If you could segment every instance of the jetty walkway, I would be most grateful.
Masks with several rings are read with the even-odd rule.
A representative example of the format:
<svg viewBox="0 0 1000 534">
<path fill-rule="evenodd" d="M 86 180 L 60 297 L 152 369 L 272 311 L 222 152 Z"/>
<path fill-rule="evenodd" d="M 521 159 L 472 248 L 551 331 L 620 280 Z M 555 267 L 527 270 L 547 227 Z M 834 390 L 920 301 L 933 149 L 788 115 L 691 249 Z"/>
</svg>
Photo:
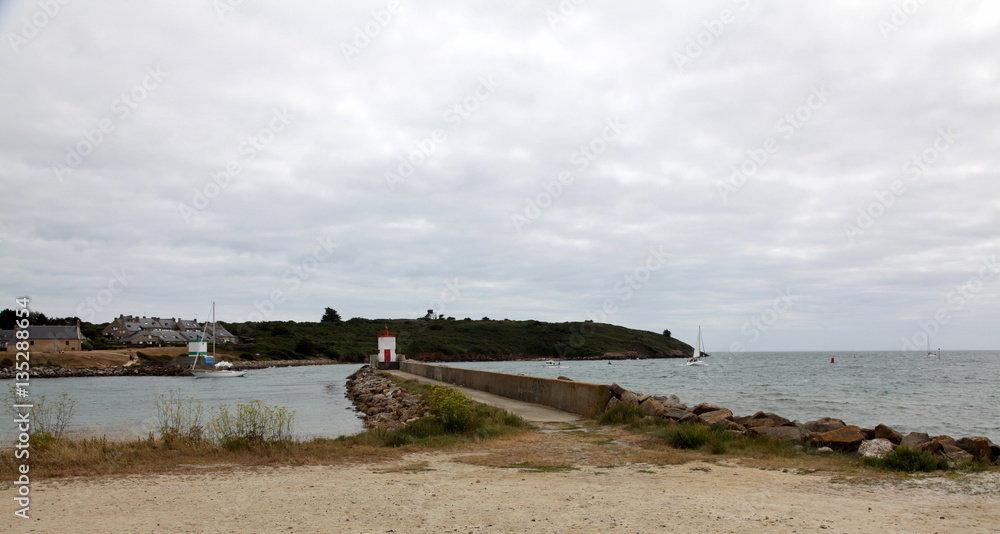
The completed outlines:
<svg viewBox="0 0 1000 534">
<path fill-rule="evenodd" d="M 404 379 L 411 379 L 423 384 L 428 384 L 448 387 L 458 390 L 470 398 L 478 402 L 500 408 L 515 414 L 532 423 L 552 423 L 580 421 L 583 416 L 542 405 L 517 400 L 489 393 L 475 389 L 460 386 L 397 370 L 384 370 L 382 371 Z"/>
</svg>

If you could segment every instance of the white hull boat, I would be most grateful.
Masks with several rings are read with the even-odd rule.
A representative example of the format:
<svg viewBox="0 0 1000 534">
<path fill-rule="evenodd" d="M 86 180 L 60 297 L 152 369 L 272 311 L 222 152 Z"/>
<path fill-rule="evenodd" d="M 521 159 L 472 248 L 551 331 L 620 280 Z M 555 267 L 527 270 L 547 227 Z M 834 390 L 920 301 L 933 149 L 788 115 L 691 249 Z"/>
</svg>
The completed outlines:
<svg viewBox="0 0 1000 534">
<path fill-rule="evenodd" d="M 214 364 L 214 369 L 197 369 L 198 359 L 202 358 L 205 363 L 210 363 L 215 361 L 215 305 L 213 301 L 212 312 L 213 338 L 212 339 L 212 355 L 210 361 L 207 352 L 207 342 L 201 340 L 201 338 L 188 344 L 188 355 L 194 357 L 190 372 L 195 378 L 232 378 L 245 376 L 246 371 L 236 370 L 232 369 L 232 363 L 225 361 L 220 361 Z M 207 332 L 208 323 L 205 324 L 205 332 Z"/>
<path fill-rule="evenodd" d="M 703 366 L 707 365 L 702 352 L 702 338 L 700 326 L 699 326 L 695 349 L 691 358 L 685 362 L 685 366 Z"/>
</svg>

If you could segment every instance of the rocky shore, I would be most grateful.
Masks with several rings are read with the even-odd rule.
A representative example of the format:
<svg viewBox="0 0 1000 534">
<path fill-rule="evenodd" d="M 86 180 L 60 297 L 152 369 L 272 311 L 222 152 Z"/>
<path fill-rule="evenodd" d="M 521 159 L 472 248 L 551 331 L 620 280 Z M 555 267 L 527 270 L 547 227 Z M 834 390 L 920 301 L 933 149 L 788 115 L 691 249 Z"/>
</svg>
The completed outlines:
<svg viewBox="0 0 1000 534">
<path fill-rule="evenodd" d="M 181 376 L 190 374 L 187 366 L 168 366 L 145 365 L 138 365 L 87 367 L 32 366 L 29 371 L 30 378 L 96 377 L 113 376 Z M 337 364 L 341 362 L 327 360 L 272 360 L 268 361 L 243 361 L 234 363 L 234 370 L 248 370 L 278 367 L 321 365 Z M 16 369 L 8 367 L 0 369 L 0 379 L 8 379 L 15 378 Z"/>
<path fill-rule="evenodd" d="M 663 418 L 682 423 L 721 424 L 731 431 L 750 436 L 762 436 L 803 446 L 810 445 L 821 451 L 842 451 L 855 452 L 867 457 L 881 457 L 899 446 L 917 450 L 926 450 L 952 464 L 980 458 L 992 463 L 1000 463 L 1000 447 L 985 437 L 966 437 L 955 439 L 949 436 L 930 436 L 925 433 L 914 432 L 904 435 L 883 424 L 870 429 L 847 424 L 843 420 L 826 417 L 804 423 L 790 420 L 774 413 L 760 412 L 746 416 L 736 416 L 729 409 L 706 403 L 690 406 L 683 404 L 677 396 L 651 396 L 627 390 L 616 384 L 611 384 L 612 396 L 606 410 L 622 404 L 639 407 L 647 417 Z"/>
<path fill-rule="evenodd" d="M 348 377 L 346 384 L 346 395 L 361 413 L 366 428 L 394 429 L 409 423 L 421 416 L 423 411 L 419 404 L 419 396 L 407 393 L 378 372 L 366 365 Z"/>
</svg>

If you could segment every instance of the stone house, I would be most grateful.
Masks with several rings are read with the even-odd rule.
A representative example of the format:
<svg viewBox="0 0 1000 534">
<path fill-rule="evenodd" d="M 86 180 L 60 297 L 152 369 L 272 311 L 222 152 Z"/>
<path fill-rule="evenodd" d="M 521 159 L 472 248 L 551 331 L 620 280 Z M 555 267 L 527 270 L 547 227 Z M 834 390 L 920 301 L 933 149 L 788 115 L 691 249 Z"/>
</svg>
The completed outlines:
<svg viewBox="0 0 1000 534">
<path fill-rule="evenodd" d="M 138 317 L 121 315 L 102 330 L 102 334 L 117 342 L 133 344 L 159 344 L 186 343 L 200 338 L 206 341 L 212 341 L 212 325 L 191 320 L 172 318 L 146 317 Z M 215 328 L 217 343 L 238 343 L 239 339 L 222 326 L 217 324 Z"/>
<path fill-rule="evenodd" d="M 29 335 L 29 351 L 46 352 L 53 352 L 76 351 L 82 350 L 82 344 L 86 339 L 81 333 L 78 325 L 67 326 L 62 325 L 58 326 L 31 326 L 27 328 Z M 13 329 L 0 334 L 0 338 L 6 339 L 6 352 L 16 352 L 16 340 Z"/>
</svg>

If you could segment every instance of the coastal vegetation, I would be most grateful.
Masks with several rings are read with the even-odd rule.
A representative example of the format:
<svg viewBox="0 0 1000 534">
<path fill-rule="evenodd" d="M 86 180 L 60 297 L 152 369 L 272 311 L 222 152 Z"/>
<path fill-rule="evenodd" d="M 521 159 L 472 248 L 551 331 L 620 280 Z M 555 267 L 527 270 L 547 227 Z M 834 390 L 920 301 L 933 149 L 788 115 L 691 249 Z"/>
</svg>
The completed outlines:
<svg viewBox="0 0 1000 534">
<path fill-rule="evenodd" d="M 297 359 L 305 357 L 322 357 L 347 362 L 362 362 L 373 350 L 375 334 L 386 328 L 397 333 L 397 352 L 426 361 L 448 361 L 505 360 L 529 358 L 574 359 L 612 359 L 677 357 L 692 353 L 692 346 L 666 335 L 608 324 L 588 322 L 551 323 L 531 320 L 519 321 L 480 319 L 373 319 L 354 318 L 344 321 L 325 320 L 318 323 L 283 321 L 252 323 L 225 323 L 226 328 L 241 338 L 242 344 L 228 349 L 245 359 Z"/>
<path fill-rule="evenodd" d="M 362 363 L 374 351 L 376 334 L 387 328 L 397 333 L 397 353 L 425 361 L 481 361 L 531 359 L 625 359 L 682 357 L 692 354 L 692 346 L 672 337 L 669 328 L 660 333 L 589 321 L 552 323 L 534 320 L 506 320 L 438 317 L 430 312 L 425 317 L 412 319 L 369 319 L 357 317 L 344 321 L 336 310 L 327 307 L 318 322 L 274 321 L 231 323 L 219 323 L 240 338 L 240 343 L 217 345 L 218 352 L 231 360 L 282 360 L 325 359 L 348 363 Z M 126 346 L 109 340 L 100 331 L 109 324 L 81 321 L 80 330 L 87 339 L 81 346 L 86 351 L 139 349 L 138 358 L 143 365 L 163 365 L 173 356 L 185 354 L 186 346 L 176 344 L 176 354 L 155 354 L 148 345 Z M 54 318 L 34 311 L 32 325 L 77 325 L 76 317 Z M 10 309 L 0 313 L 0 324 L 9 322 Z M 57 366 L 62 358 L 54 357 L 47 362 Z M 11 362 L 1 361 L 0 367 L 9 366 Z"/>
</svg>

